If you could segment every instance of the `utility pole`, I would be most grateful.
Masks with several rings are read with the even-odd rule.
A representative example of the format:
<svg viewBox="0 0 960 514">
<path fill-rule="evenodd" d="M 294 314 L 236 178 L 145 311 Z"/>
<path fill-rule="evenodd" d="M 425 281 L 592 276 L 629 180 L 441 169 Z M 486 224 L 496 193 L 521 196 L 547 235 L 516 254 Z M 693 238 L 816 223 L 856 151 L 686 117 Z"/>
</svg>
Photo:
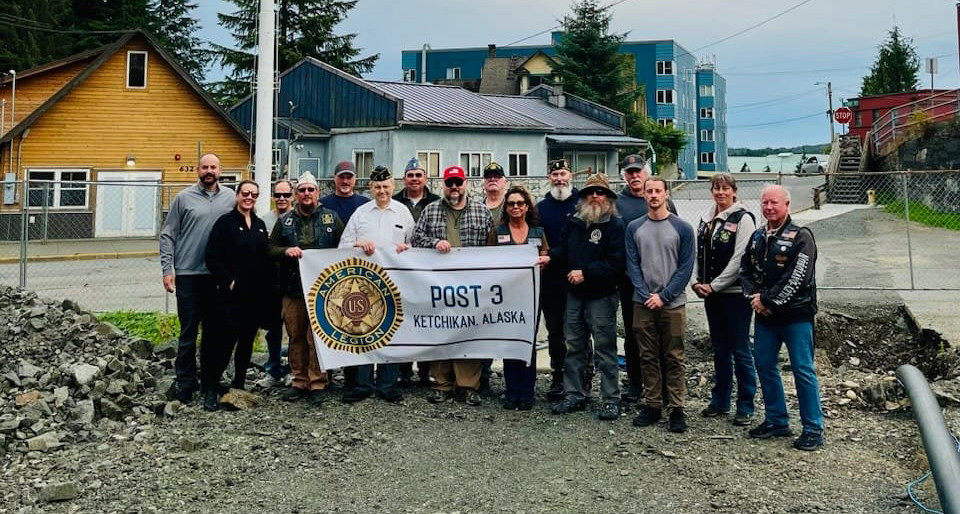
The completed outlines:
<svg viewBox="0 0 960 514">
<path fill-rule="evenodd" d="M 270 210 L 271 173 L 273 166 L 273 131 L 274 115 L 275 19 L 275 0 L 260 0 L 256 88 L 255 149 L 254 161 L 257 185 L 261 193 L 256 204 L 257 212 L 266 212 Z"/>
<path fill-rule="evenodd" d="M 828 109 L 827 113 L 830 130 L 830 139 L 832 144 L 835 136 L 834 121 L 833 117 L 832 92 L 832 82 L 828 81 L 827 83 Z"/>
</svg>

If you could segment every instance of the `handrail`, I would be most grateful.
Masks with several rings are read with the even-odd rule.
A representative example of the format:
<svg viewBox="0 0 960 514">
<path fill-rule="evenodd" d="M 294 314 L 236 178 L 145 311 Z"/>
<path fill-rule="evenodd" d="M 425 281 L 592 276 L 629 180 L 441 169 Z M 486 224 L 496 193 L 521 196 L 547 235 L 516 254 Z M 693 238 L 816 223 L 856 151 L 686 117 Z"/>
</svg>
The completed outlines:
<svg viewBox="0 0 960 514">
<path fill-rule="evenodd" d="M 942 509 L 945 514 L 960 514 L 960 454 L 957 450 L 955 440 L 947 428 L 939 405 L 922 372 L 914 366 L 906 364 L 899 366 L 895 374 L 908 393 L 935 484 Z"/>
<path fill-rule="evenodd" d="M 953 118 L 960 110 L 960 89 L 944 91 L 934 95 L 928 96 L 890 108 L 886 113 L 874 120 L 871 126 L 871 141 L 875 150 L 879 151 L 881 146 L 891 139 L 895 138 L 898 130 L 907 129 L 917 124 L 914 120 L 898 125 L 897 120 L 907 118 L 917 112 L 932 112 L 933 116 L 927 121 L 938 121 L 945 118 Z M 949 106 L 953 109 L 943 109 Z"/>
</svg>

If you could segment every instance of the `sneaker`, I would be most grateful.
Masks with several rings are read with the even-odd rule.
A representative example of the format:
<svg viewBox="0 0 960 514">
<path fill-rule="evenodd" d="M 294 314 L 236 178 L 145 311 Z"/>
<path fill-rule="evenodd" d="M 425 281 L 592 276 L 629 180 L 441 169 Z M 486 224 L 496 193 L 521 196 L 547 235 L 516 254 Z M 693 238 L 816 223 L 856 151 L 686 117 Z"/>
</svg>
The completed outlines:
<svg viewBox="0 0 960 514">
<path fill-rule="evenodd" d="M 534 403 L 534 399 L 525 399 L 517 401 L 517 409 L 521 411 L 528 411 L 533 409 Z"/>
<path fill-rule="evenodd" d="M 758 426 L 748 431 L 749 436 L 753 438 L 766 439 L 773 437 L 787 437 L 793 434 L 789 426 L 775 426 L 765 421 Z"/>
<path fill-rule="evenodd" d="M 263 389 L 269 389 L 275 387 L 281 387 L 284 383 L 283 378 L 276 378 L 268 374 L 267 376 L 255 382 L 256 386 Z"/>
<path fill-rule="evenodd" d="M 470 406 L 481 406 L 482 402 L 479 392 L 477 390 L 469 389 L 465 391 L 463 398 L 465 403 Z"/>
<path fill-rule="evenodd" d="M 554 414 L 565 414 L 585 410 L 586 406 L 586 400 L 579 400 L 571 398 L 566 398 L 558 403 L 554 404 L 551 408 L 551 412 Z"/>
<path fill-rule="evenodd" d="M 323 404 L 326 400 L 328 395 L 327 391 L 322 389 L 316 390 L 311 390 L 308 394 L 310 402 L 315 406 L 319 406 Z"/>
<path fill-rule="evenodd" d="M 354 388 L 343 394 L 341 401 L 346 404 L 356 403 L 364 400 L 371 396 L 371 392 L 367 390 L 361 390 Z"/>
<path fill-rule="evenodd" d="M 747 426 L 753 423 L 754 417 L 753 413 L 742 413 L 738 412 L 733 419 L 732 422 L 735 426 Z"/>
<path fill-rule="evenodd" d="M 710 404 L 704 409 L 700 413 L 702 417 L 709 418 L 713 418 L 723 416 L 729 414 L 729 410 L 721 410 Z"/>
<path fill-rule="evenodd" d="M 451 396 L 451 392 L 436 389 L 432 389 L 427 396 L 427 400 L 432 403 L 441 403 L 449 400 Z"/>
<path fill-rule="evenodd" d="M 669 431 L 675 433 L 684 433 L 688 428 L 685 414 L 682 408 L 674 408 L 669 415 L 668 428 Z"/>
<path fill-rule="evenodd" d="M 280 395 L 280 399 L 284 401 L 291 402 L 296 401 L 306 396 L 307 391 L 303 389 L 291 387 L 285 391 Z"/>
<path fill-rule="evenodd" d="M 599 420 L 603 420 L 610 421 L 619 419 L 621 412 L 621 407 L 619 403 L 613 402 L 606 402 L 600 411 L 597 416 Z"/>
<path fill-rule="evenodd" d="M 803 432 L 800 437 L 799 437 L 794 441 L 793 446 L 796 449 L 804 451 L 814 451 L 823 445 L 824 440 L 822 434 L 819 434 L 811 432 Z"/>
<path fill-rule="evenodd" d="M 644 427 L 655 424 L 661 419 L 662 414 L 661 409 L 643 406 L 640 412 L 633 420 L 633 425 L 639 427 Z"/>
<path fill-rule="evenodd" d="M 219 396 L 216 390 L 208 390 L 203 393 L 203 409 L 211 412 L 219 410 L 220 408 Z"/>
</svg>

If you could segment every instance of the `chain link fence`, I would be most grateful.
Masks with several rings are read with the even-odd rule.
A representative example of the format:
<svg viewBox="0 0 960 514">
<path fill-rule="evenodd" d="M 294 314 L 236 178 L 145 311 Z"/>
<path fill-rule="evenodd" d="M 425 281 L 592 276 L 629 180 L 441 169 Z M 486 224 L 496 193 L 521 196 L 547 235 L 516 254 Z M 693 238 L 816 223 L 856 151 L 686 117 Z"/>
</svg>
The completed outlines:
<svg viewBox="0 0 960 514">
<path fill-rule="evenodd" d="M 88 181 L 60 175 L 59 180 L 36 180 L 5 183 L 4 209 L 0 211 L 0 284 L 26 287 L 50 298 L 69 298 L 94 311 L 130 310 L 175 312 L 175 297 L 163 291 L 157 239 L 167 209 L 175 195 L 192 184 L 163 184 L 156 181 Z M 792 210 L 798 223 L 812 226 L 820 248 L 818 266 L 823 276 L 818 278 L 822 288 L 859 289 L 960 289 L 960 267 L 955 256 L 960 252 L 960 171 L 814 175 L 756 175 L 738 177 L 738 197 L 761 223 L 760 195 L 764 185 L 780 183 L 792 193 Z M 693 225 L 713 206 L 708 180 L 670 181 L 671 196 L 682 218 Z M 551 188 L 546 177 L 510 177 L 510 184 L 524 186 L 535 198 L 542 198 Z M 471 196 L 483 198 L 483 179 L 470 179 Z M 625 186 L 618 176 L 612 176 L 611 188 L 618 193 Z M 430 182 L 431 190 L 440 194 L 443 185 L 436 178 Z M 358 181 L 357 191 L 367 195 L 367 181 Z M 333 191 L 331 182 L 320 185 L 327 195 Z M 574 185 L 582 186 L 587 177 L 578 175 Z"/>
</svg>

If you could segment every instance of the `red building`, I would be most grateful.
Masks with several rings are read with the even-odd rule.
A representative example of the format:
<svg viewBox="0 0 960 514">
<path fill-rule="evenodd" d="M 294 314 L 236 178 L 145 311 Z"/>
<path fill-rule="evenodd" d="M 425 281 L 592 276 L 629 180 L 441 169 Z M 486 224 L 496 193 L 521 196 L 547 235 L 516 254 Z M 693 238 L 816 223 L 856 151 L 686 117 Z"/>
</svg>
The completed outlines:
<svg viewBox="0 0 960 514">
<path fill-rule="evenodd" d="M 916 102 L 919 108 L 915 109 L 910 106 L 898 115 L 907 116 L 914 110 L 924 109 L 927 105 L 921 105 L 923 100 L 932 96 L 951 91 L 942 89 L 925 89 L 907 92 L 867 96 L 850 99 L 845 102 L 853 112 L 853 118 L 849 126 L 849 133 L 858 137 L 863 144 L 865 135 L 871 130 L 875 121 L 887 114 L 893 108 Z"/>
</svg>

